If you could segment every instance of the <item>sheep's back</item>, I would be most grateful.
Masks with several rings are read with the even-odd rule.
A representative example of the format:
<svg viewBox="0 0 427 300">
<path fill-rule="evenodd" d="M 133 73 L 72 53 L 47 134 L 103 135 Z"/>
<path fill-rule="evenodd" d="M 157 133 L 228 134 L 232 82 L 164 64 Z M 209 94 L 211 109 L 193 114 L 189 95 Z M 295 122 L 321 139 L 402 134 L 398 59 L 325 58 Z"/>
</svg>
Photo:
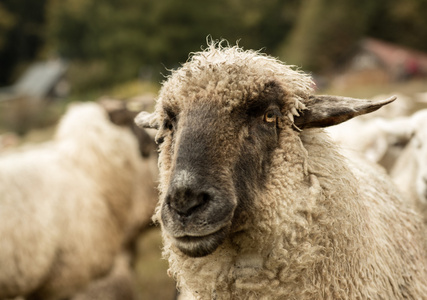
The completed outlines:
<svg viewBox="0 0 427 300">
<path fill-rule="evenodd" d="M 63 191 L 54 189 L 58 184 L 62 186 L 62 172 L 58 170 L 56 163 L 52 163 L 57 155 L 48 148 L 26 153 L 12 154 L 0 157 L 0 235 L 2 240 L 0 250 L 0 298 L 17 294 L 25 294 L 39 285 L 49 271 L 54 260 L 61 237 L 62 228 L 57 224 L 58 214 L 60 209 L 59 196 Z"/>
</svg>

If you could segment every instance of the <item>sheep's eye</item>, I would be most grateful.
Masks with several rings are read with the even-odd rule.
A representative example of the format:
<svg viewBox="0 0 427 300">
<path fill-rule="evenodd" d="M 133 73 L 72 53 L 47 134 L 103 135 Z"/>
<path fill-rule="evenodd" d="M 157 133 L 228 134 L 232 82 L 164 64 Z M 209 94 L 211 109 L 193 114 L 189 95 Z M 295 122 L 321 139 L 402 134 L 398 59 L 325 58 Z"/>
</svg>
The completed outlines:
<svg viewBox="0 0 427 300">
<path fill-rule="evenodd" d="M 271 111 L 269 111 L 264 114 L 263 120 L 268 123 L 275 123 L 277 119 L 277 117 L 275 113 Z"/>
</svg>

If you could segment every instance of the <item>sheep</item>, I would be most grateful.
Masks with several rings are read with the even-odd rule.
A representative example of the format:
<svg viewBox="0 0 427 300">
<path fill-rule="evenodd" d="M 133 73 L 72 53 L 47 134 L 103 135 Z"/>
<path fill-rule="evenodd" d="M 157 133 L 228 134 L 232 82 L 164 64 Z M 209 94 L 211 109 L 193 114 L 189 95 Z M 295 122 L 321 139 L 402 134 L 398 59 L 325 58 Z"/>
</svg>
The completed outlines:
<svg viewBox="0 0 427 300">
<path fill-rule="evenodd" d="M 133 120 L 137 113 L 137 109 L 142 108 L 146 108 L 150 106 L 149 102 L 150 96 L 144 97 L 143 96 L 126 101 L 128 102 L 110 98 L 101 98 L 98 102 L 108 113 L 110 120 L 117 125 L 129 127 L 137 139 L 140 155 L 144 158 L 143 162 L 143 166 L 139 171 L 139 175 L 141 179 L 137 181 L 138 194 L 143 196 L 146 201 L 136 201 L 134 208 L 128 217 L 133 225 L 131 229 L 126 232 L 125 245 L 125 250 L 130 258 L 131 265 L 133 265 L 137 249 L 136 243 L 141 232 L 149 225 L 154 208 L 157 201 L 157 189 L 155 189 L 155 183 L 158 171 L 157 166 L 157 147 L 151 132 L 137 127 Z"/>
<path fill-rule="evenodd" d="M 411 117 L 407 118 L 407 123 L 401 127 L 412 132 L 412 138 L 397 160 L 391 171 L 391 176 L 398 187 L 417 207 L 424 211 L 424 216 L 427 223 L 427 138 L 427 108 L 414 113 Z"/>
<path fill-rule="evenodd" d="M 147 107 L 147 97 L 122 101 L 115 99 L 105 97 L 97 101 L 108 113 L 110 120 L 117 125 L 129 127 L 137 138 L 139 148 L 141 156 L 145 158 L 150 157 L 144 161 L 144 167 L 138 172 L 142 181 L 138 181 L 139 195 L 147 201 L 136 201 L 128 218 L 130 223 L 130 230 L 126 231 L 122 248 L 120 252 L 116 257 L 109 273 L 105 276 L 89 283 L 87 287 L 76 294 L 69 300 L 93 300 L 97 299 L 110 300 L 127 300 L 138 299 L 136 291 L 136 282 L 134 278 L 134 268 L 136 263 L 138 238 L 148 227 L 157 197 L 157 191 L 154 187 L 154 182 L 157 175 L 156 156 L 156 147 L 154 141 L 146 131 L 136 126 L 132 119 L 136 116 L 135 109 Z"/>
<path fill-rule="evenodd" d="M 136 126 L 133 120 L 139 110 L 145 109 L 150 107 L 150 103 L 151 96 L 147 95 L 148 96 L 144 97 L 143 96 L 126 101 L 122 101 L 106 97 L 101 98 L 98 103 L 106 109 L 109 115 L 110 119 L 114 124 L 128 126 L 130 127 L 132 131 L 136 136 L 138 141 L 140 152 L 143 157 L 148 157 L 156 151 L 157 147 L 154 142 L 153 139 L 147 131 L 148 130 L 142 130 Z"/>
<path fill-rule="evenodd" d="M 385 172 L 362 159 L 350 160 L 343 156 L 322 128 L 374 110 L 394 100 L 394 98 L 375 102 L 334 96 L 313 96 L 311 78 L 298 70 L 259 52 L 211 42 L 206 49 L 195 53 L 163 83 L 153 113 L 142 112 L 134 119 L 138 126 L 158 129 L 156 139 L 159 144 L 160 197 L 154 218 L 161 226 L 164 244 L 163 255 L 169 262 L 169 274 L 175 278 L 180 289 L 198 299 L 423 299 L 427 294 L 427 255 L 425 249 L 425 232 L 420 215 L 404 201 Z"/>
<path fill-rule="evenodd" d="M 380 117 L 362 120 L 358 119 L 353 119 L 337 126 L 329 127 L 325 129 L 332 139 L 336 142 L 346 151 L 354 151 L 359 153 L 367 159 L 372 162 L 378 163 L 385 168 L 387 172 L 390 172 L 396 161 L 411 138 L 412 134 L 411 130 L 406 126 L 408 117 L 401 116 L 393 119 L 387 119 Z"/>
<path fill-rule="evenodd" d="M 141 159 L 136 138 L 128 128 L 116 126 L 109 121 L 106 111 L 96 103 L 85 103 L 71 106 L 61 120 L 53 140 L 47 143 L 0 157 L 0 234 L 1 238 L 0 257 L 0 299 L 22 296 L 31 299 L 61 299 L 72 296 L 93 280 L 108 274 L 116 258 L 134 234 L 136 228 L 144 223 L 144 218 L 149 220 L 155 205 L 150 198 L 151 193 L 156 194 L 155 187 L 148 187 L 144 182 L 151 179 L 146 177 L 152 162 Z"/>
<path fill-rule="evenodd" d="M 427 103 L 427 92 L 424 92 L 416 94 L 416 99 L 418 103 L 425 103 L 423 104 Z"/>
<path fill-rule="evenodd" d="M 369 114 L 360 116 L 358 119 L 363 119 L 367 120 L 375 118 L 394 119 L 396 118 L 409 116 L 415 107 L 415 102 L 413 98 L 405 94 L 399 93 L 395 93 L 391 94 L 380 94 L 373 97 L 372 98 L 374 101 L 383 99 L 391 96 L 395 96 L 398 100 L 393 102 L 386 106 L 381 109 Z M 351 121 L 357 120 L 356 118 Z"/>
<path fill-rule="evenodd" d="M 393 102 L 382 109 L 355 119 L 352 119 L 338 126 L 333 126 L 326 128 L 326 131 L 345 151 L 350 150 L 359 152 L 370 161 L 377 163 L 384 167 L 389 173 L 395 162 L 411 138 L 411 134 L 409 130 L 403 130 L 407 121 L 407 117 L 413 107 L 412 99 L 402 94 L 395 95 L 398 100 Z M 380 100 L 388 95 L 380 95 L 372 98 L 373 101 Z"/>
</svg>

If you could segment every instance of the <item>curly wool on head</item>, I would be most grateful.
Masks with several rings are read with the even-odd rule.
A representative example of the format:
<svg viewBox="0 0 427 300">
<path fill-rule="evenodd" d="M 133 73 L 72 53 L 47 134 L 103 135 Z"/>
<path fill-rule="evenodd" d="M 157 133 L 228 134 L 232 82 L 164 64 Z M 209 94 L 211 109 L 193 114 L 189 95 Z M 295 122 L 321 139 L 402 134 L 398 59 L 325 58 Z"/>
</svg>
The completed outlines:
<svg viewBox="0 0 427 300">
<path fill-rule="evenodd" d="M 269 82 L 276 81 L 280 82 L 285 91 L 294 98 L 292 105 L 298 110 L 303 108 L 299 100 L 306 98 L 312 91 L 313 84 L 311 77 L 299 71 L 294 67 L 286 65 L 276 59 L 252 50 L 245 51 L 237 46 L 231 47 L 224 47 L 219 43 L 212 42 L 205 51 L 193 53 L 188 60 L 181 68 L 174 70 L 163 84 L 162 89 L 162 94 L 159 98 L 157 106 L 161 109 L 162 98 L 167 97 L 168 105 L 191 105 L 192 99 L 209 98 L 220 101 L 230 109 L 244 99 L 250 99 L 255 97 L 262 91 Z"/>
<path fill-rule="evenodd" d="M 213 44 L 206 50 L 195 54 L 163 84 L 154 114 L 142 113 L 135 119 L 138 126 L 158 128 L 157 138 L 160 143 L 160 199 L 155 218 L 162 226 L 165 256 L 170 264 L 170 273 L 178 282 L 180 288 L 197 299 L 382 299 L 423 298 L 427 292 L 427 263 L 425 233 L 420 217 L 402 198 L 386 174 L 358 157 L 345 157 L 320 127 L 334 125 L 358 115 L 370 112 L 396 99 L 375 102 L 341 97 L 312 95 L 312 83 L 309 77 L 270 57 L 236 47 L 223 47 Z"/>
</svg>

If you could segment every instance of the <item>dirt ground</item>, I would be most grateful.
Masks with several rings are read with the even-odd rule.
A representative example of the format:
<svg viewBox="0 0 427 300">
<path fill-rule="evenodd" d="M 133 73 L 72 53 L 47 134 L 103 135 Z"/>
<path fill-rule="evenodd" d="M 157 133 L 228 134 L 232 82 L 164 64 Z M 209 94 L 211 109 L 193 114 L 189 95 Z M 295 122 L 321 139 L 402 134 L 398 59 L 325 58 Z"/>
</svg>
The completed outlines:
<svg viewBox="0 0 427 300">
<path fill-rule="evenodd" d="M 162 244 L 160 230 L 158 227 L 151 227 L 140 236 L 138 243 L 138 256 L 135 269 L 136 275 L 136 283 L 139 300 L 171 300 L 175 299 L 176 293 L 175 284 L 174 280 L 167 276 L 167 271 L 168 265 L 167 261 L 161 258 L 161 250 Z"/>
</svg>

